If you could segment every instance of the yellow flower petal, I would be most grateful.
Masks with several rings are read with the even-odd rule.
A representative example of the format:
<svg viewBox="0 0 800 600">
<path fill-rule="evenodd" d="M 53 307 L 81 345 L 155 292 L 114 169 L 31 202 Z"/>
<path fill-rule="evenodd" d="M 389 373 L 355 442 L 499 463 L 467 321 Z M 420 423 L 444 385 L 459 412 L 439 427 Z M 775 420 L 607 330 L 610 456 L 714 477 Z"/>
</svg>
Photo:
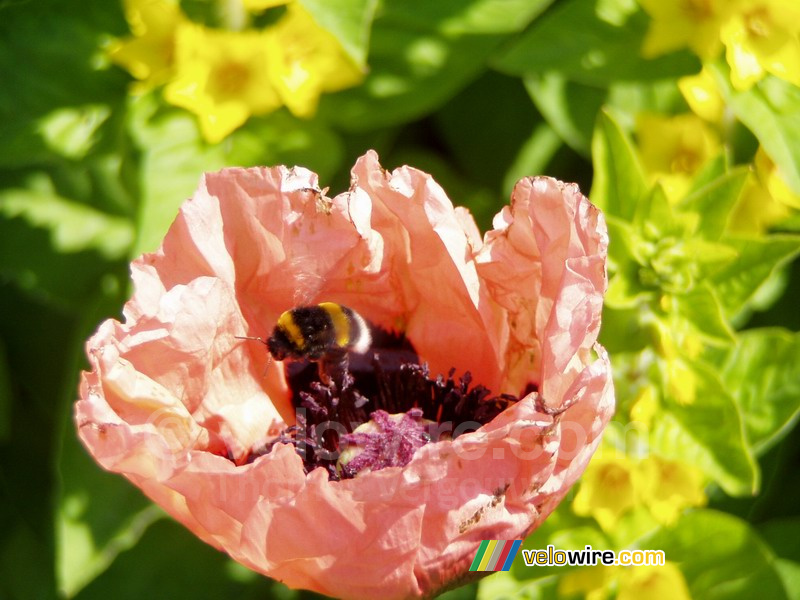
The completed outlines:
<svg viewBox="0 0 800 600">
<path fill-rule="evenodd" d="M 629 460 L 623 456 L 607 458 L 598 456 L 591 461 L 582 478 L 579 489 L 572 506 L 575 513 L 582 516 L 593 516 L 604 530 L 609 531 L 613 529 L 620 517 L 634 507 L 637 503 L 632 473 L 632 466 Z"/>
<path fill-rule="evenodd" d="M 248 10 L 252 12 L 260 12 L 266 10 L 266 9 L 284 5 L 290 2 L 292 0 L 242 0 L 243 6 Z"/>
<path fill-rule="evenodd" d="M 648 508 L 655 519 L 662 524 L 669 525 L 675 524 L 684 508 L 705 505 L 707 499 L 704 491 L 705 480 L 701 471 L 685 463 L 666 460 L 656 456 L 650 456 L 637 464 L 634 475 L 641 500 Z"/>
<path fill-rule="evenodd" d="M 638 0 L 642 6 L 652 19 L 643 44 L 642 52 L 645 57 L 655 57 L 687 46 L 703 58 L 714 58 L 720 49 L 719 28 L 729 9 L 729 3 L 725 0 Z"/>
<path fill-rule="evenodd" d="M 620 572 L 619 581 L 619 590 L 616 600 L 641 600 L 645 598 L 649 600 L 692 600 L 685 578 L 679 568 L 673 562 L 667 562 L 663 565 L 657 566 L 637 566 L 624 569 Z"/>
<path fill-rule="evenodd" d="M 652 181 L 661 184 L 668 198 L 673 202 L 682 198 L 688 190 L 693 176 L 706 162 L 720 151 L 721 145 L 715 132 L 694 114 L 688 113 L 671 117 L 656 115 L 643 115 L 638 118 L 636 130 L 643 164 Z"/>
<path fill-rule="evenodd" d="M 679 88 L 684 98 L 693 112 L 707 121 L 714 123 L 718 123 L 722 120 L 725 104 L 718 87 L 710 71 L 704 67 L 699 74 L 681 78 L 678 83 Z"/>
<path fill-rule="evenodd" d="M 364 74 L 349 58 L 337 40 L 331 33 L 317 25 L 309 13 L 298 3 L 292 3 L 287 8 L 286 14 L 269 30 L 268 43 L 269 48 L 268 61 L 271 81 L 285 104 L 296 116 L 307 117 L 313 115 L 316 110 L 320 95 L 327 91 L 335 91 L 356 85 L 363 79 Z"/>
<path fill-rule="evenodd" d="M 186 24 L 179 28 L 176 37 L 176 75 L 163 91 L 166 101 L 195 113 L 198 117 L 203 135 L 209 142 L 217 143 L 242 124 L 252 115 L 265 114 L 277 109 L 282 103 L 270 80 L 268 69 L 268 47 L 265 33 L 253 31 L 237 32 L 213 30 L 194 24 Z"/>
<path fill-rule="evenodd" d="M 732 232 L 751 234 L 762 234 L 773 225 L 785 219 L 791 214 L 788 206 L 774 199 L 767 188 L 754 176 L 749 176 L 743 190 L 730 218 L 729 227 Z"/>
<path fill-rule="evenodd" d="M 800 195 L 794 193 L 781 176 L 779 170 L 775 164 L 760 146 L 755 156 L 754 162 L 756 169 L 756 174 L 759 180 L 774 200 L 791 208 L 800 209 Z"/>
<path fill-rule="evenodd" d="M 726 47 L 726 59 L 731 69 L 731 81 L 736 89 L 746 90 L 768 73 L 800 86 L 800 40 L 797 35 L 800 30 L 800 6 L 784 0 L 753 0 L 738 4 L 739 9 L 728 18 L 721 29 L 721 38 Z"/>
<path fill-rule="evenodd" d="M 603 600 L 610 597 L 610 584 L 620 568 L 613 566 L 598 565 L 567 572 L 558 581 L 558 598 L 575 596 L 579 594 L 587 600 Z"/>
<path fill-rule="evenodd" d="M 111 60 L 127 70 L 136 78 L 142 81 L 146 89 L 166 82 L 171 73 L 174 54 L 174 39 L 176 28 L 186 20 L 177 3 L 169 0 L 126 0 L 125 5 L 126 18 L 134 35 L 114 42 L 109 48 L 108 53 Z"/>
</svg>

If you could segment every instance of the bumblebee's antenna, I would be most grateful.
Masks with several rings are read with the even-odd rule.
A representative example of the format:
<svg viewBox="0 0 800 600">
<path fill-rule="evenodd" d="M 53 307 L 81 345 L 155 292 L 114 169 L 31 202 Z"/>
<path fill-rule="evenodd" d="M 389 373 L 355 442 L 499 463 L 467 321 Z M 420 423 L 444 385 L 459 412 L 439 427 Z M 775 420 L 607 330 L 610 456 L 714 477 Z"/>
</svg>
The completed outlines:
<svg viewBox="0 0 800 600">
<path fill-rule="evenodd" d="M 256 341 L 262 343 L 266 346 L 269 346 L 266 340 L 260 337 L 248 336 L 234 336 L 235 339 L 249 340 Z M 273 360 L 272 354 L 268 350 L 267 355 L 268 359 L 262 374 L 262 378 L 266 376 L 268 370 Z"/>
<path fill-rule="evenodd" d="M 250 340 L 257 341 L 267 346 L 267 342 L 264 338 L 251 336 L 234 336 L 235 339 Z"/>
</svg>

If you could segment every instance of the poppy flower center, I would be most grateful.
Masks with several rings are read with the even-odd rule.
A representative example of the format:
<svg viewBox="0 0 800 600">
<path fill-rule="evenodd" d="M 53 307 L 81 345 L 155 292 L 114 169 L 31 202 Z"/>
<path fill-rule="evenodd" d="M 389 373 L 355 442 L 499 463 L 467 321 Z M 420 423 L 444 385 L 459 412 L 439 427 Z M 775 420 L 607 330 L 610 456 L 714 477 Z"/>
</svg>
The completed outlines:
<svg viewBox="0 0 800 600">
<path fill-rule="evenodd" d="M 469 371 L 457 377 L 453 367 L 447 375 L 430 373 L 427 365 L 421 362 L 411 343 L 404 336 L 374 328 L 372 347 L 364 354 L 350 354 L 346 374 L 323 383 L 317 362 L 307 360 L 287 361 L 285 367 L 296 415 L 296 424 L 287 428 L 272 442 L 262 449 L 251 454 L 249 461 L 269 452 L 276 443 L 291 443 L 302 459 L 307 473 L 318 467 L 326 468 L 332 480 L 351 478 L 363 472 L 408 464 L 418 448 L 428 443 L 455 438 L 490 421 L 519 397 L 507 394 L 492 396 L 491 391 L 481 384 L 472 385 L 472 377 Z"/>
</svg>

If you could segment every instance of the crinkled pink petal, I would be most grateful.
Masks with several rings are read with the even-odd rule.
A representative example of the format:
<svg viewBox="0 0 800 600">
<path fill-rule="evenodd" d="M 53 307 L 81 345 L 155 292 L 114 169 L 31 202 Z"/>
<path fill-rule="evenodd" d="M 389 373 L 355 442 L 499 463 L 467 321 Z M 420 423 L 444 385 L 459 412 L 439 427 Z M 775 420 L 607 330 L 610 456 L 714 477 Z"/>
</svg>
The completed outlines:
<svg viewBox="0 0 800 600">
<path fill-rule="evenodd" d="M 194 197 L 185 203 L 158 252 L 140 257 L 132 266 L 136 292 L 125 308 L 125 324 L 107 320 L 86 345 L 92 371 L 83 374 L 76 414 L 79 436 L 101 466 L 122 474 L 206 542 L 253 569 L 288 584 L 343 598 L 400 598 L 426 596 L 475 576 L 468 568 L 482 539 L 519 539 L 538 527 L 584 470 L 614 409 L 608 356 L 596 342 L 605 285 L 606 229 L 600 213 L 573 187 L 549 178 L 523 179 L 483 240 L 467 210 L 455 208 L 430 176 L 407 166 L 387 173 L 371 151 L 356 162 L 350 191 L 328 199 L 313 173 L 301 168 L 229 169 L 206 175 Z M 247 465 L 242 459 L 294 420 L 281 365 L 269 362 L 263 346 L 234 336 L 266 336 L 280 314 L 294 305 L 324 300 L 347 304 L 383 328 L 404 331 L 433 373 L 466 372 L 493 391 L 519 395 L 537 385 L 547 408 L 567 408 L 558 417 L 543 413 L 532 392 L 477 431 L 422 447 L 406 467 L 391 467 L 333 483 L 322 468 L 307 474 L 292 446 L 281 445 Z"/>
</svg>

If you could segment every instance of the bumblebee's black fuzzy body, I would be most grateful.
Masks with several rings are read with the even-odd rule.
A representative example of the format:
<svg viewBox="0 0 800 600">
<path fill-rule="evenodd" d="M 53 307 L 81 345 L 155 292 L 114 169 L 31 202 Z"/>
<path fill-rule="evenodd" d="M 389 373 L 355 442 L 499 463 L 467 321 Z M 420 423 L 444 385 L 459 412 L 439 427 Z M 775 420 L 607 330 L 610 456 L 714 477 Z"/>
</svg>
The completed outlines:
<svg viewBox="0 0 800 600">
<path fill-rule="evenodd" d="M 345 351 L 363 353 L 368 349 L 371 341 L 369 328 L 363 318 L 350 308 L 331 302 L 327 302 L 316 305 L 298 307 L 285 312 L 281 315 L 267 343 L 268 350 L 276 360 L 283 360 L 287 358 L 318 360 L 331 353 L 335 354 Z"/>
</svg>

